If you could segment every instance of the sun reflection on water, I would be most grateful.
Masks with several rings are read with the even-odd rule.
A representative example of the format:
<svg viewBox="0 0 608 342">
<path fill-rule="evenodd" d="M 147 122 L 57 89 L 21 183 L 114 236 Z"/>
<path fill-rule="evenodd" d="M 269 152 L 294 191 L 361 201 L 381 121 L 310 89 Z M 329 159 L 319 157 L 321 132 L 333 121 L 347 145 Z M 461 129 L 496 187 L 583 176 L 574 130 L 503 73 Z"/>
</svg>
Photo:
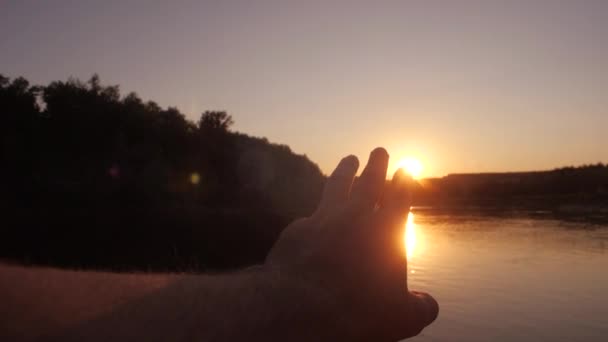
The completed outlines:
<svg viewBox="0 0 608 342">
<path fill-rule="evenodd" d="M 414 215 L 411 211 L 408 215 L 405 227 L 404 242 L 407 256 L 408 260 L 411 259 L 416 248 L 417 241 L 416 236 L 416 225 L 414 219 L 415 219 Z"/>
</svg>

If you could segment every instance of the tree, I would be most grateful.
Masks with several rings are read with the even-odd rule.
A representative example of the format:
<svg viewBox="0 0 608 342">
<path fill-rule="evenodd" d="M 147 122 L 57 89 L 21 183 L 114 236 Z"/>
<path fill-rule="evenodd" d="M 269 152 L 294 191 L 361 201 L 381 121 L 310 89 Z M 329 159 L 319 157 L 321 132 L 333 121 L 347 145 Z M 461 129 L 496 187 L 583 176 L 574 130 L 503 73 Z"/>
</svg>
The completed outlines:
<svg viewBox="0 0 608 342">
<path fill-rule="evenodd" d="M 234 123 L 233 118 L 224 111 L 206 111 L 203 112 L 199 121 L 198 126 L 200 130 L 218 130 L 226 132 Z"/>
<path fill-rule="evenodd" d="M 164 108 L 152 101 L 144 101 L 134 92 L 121 97 L 119 85 L 103 85 L 96 74 L 85 82 L 74 78 L 40 87 L 32 86 L 23 78 L 10 79 L 0 74 L 0 145 L 0 205 L 15 215 L 5 217 L 5 222 L 18 222 L 6 228 L 0 243 L 0 258 L 26 256 L 29 260 L 76 266 L 95 266 L 125 269 L 152 265 L 164 269 L 200 264 L 209 267 L 241 266 L 264 258 L 279 230 L 293 217 L 310 214 L 320 195 L 324 178 L 318 167 L 305 157 L 296 155 L 287 147 L 231 131 L 233 118 L 224 111 L 205 111 L 198 122 L 190 122 L 178 108 Z M 234 231 L 241 242 L 231 246 L 222 245 L 221 241 L 234 241 Z"/>
</svg>

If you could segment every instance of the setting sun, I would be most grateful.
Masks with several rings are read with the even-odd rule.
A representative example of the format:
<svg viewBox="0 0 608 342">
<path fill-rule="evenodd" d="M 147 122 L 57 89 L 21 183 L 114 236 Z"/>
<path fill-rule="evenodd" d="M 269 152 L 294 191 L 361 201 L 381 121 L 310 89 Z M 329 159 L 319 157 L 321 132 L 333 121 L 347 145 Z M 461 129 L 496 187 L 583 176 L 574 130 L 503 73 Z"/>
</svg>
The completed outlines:
<svg viewBox="0 0 608 342">
<path fill-rule="evenodd" d="M 398 162 L 397 168 L 401 168 L 415 179 L 417 179 L 421 176 L 423 168 L 422 164 L 419 160 L 414 158 L 409 157 L 403 159 Z"/>
</svg>

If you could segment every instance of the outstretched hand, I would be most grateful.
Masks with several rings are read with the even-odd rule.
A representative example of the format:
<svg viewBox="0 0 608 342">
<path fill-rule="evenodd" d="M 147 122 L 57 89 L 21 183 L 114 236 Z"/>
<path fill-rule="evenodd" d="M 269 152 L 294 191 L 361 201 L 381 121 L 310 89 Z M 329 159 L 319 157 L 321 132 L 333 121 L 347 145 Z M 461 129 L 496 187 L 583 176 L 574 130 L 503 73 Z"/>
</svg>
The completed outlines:
<svg viewBox="0 0 608 342">
<path fill-rule="evenodd" d="M 358 180 L 353 184 L 359 163 L 356 157 L 350 156 L 343 158 L 327 181 L 319 207 L 312 216 L 295 221 L 286 228 L 269 254 L 265 266 L 279 273 L 280 277 L 314 289 L 311 293 L 311 300 L 324 303 L 320 309 L 326 317 L 334 317 L 336 326 L 347 337 L 357 340 L 393 341 L 417 335 L 425 327 L 434 321 L 438 314 L 438 304 L 429 294 L 410 291 L 407 286 L 406 255 L 403 241 L 404 227 L 411 203 L 408 188 L 411 179 L 400 169 L 394 174 L 391 187 L 384 189 L 389 157 L 385 149 L 377 148 L 371 154 L 367 165 Z"/>
<path fill-rule="evenodd" d="M 124 341 L 139 340 L 149 341 L 184 340 L 222 341 L 259 340 L 285 341 L 394 341 L 416 335 L 438 316 L 438 304 L 430 295 L 409 291 L 407 287 L 406 256 L 403 240 L 404 227 L 410 206 L 408 190 L 409 178 L 401 171 L 396 172 L 389 187 L 384 189 L 388 160 L 386 150 L 378 148 L 372 152 L 367 166 L 357 181 L 353 184 L 359 161 L 353 156 L 344 158 L 329 178 L 317 211 L 310 217 L 298 220 L 287 227 L 271 251 L 263 267 L 220 275 L 166 274 L 123 274 L 61 270 L 0 265 L 0 316 L 9 320 L 0 322 L 0 340 L 21 341 L 38 340 L 46 337 L 50 340 Z"/>
</svg>

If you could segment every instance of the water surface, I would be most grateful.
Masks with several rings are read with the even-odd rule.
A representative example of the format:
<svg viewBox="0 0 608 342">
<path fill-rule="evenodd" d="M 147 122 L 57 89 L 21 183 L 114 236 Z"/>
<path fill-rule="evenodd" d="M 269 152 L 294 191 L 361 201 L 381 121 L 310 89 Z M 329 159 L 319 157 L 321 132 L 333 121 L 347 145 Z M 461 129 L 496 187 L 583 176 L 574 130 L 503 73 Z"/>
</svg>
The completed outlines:
<svg viewBox="0 0 608 342">
<path fill-rule="evenodd" d="M 406 234 L 416 242 L 410 242 L 408 273 L 410 288 L 429 292 L 440 302 L 440 312 L 438 320 L 412 341 L 608 341 L 608 226 L 564 222 L 550 219 L 502 218 L 483 216 L 466 216 L 440 215 L 427 212 L 416 212 L 411 228 L 416 232 Z"/>
</svg>

